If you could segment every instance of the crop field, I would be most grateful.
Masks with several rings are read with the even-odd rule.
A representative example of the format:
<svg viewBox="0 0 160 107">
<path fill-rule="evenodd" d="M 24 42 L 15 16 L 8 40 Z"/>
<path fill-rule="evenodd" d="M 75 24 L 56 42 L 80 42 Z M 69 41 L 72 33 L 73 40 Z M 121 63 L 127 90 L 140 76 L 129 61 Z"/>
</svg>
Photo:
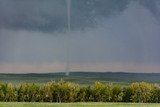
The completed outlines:
<svg viewBox="0 0 160 107">
<path fill-rule="evenodd" d="M 150 103 L 27 103 L 11 102 L 1 102 L 0 105 L 0 107 L 160 107 L 160 104 Z"/>
<path fill-rule="evenodd" d="M 28 74 L 0 74 L 0 80 L 1 82 L 12 83 L 44 83 L 52 81 L 60 81 L 62 78 L 64 81 L 75 82 L 73 83 L 83 84 L 85 85 L 92 84 L 96 81 L 98 81 L 108 83 L 118 84 L 125 85 L 135 82 L 142 82 L 140 81 L 155 83 L 160 83 L 160 74 L 158 73 L 153 74 L 151 73 L 146 74 L 144 73 L 127 73 L 119 72 L 115 73 L 109 72 L 71 72 L 69 76 L 65 76 L 65 73 L 52 73 L 32 74 L 34 73 Z"/>
</svg>

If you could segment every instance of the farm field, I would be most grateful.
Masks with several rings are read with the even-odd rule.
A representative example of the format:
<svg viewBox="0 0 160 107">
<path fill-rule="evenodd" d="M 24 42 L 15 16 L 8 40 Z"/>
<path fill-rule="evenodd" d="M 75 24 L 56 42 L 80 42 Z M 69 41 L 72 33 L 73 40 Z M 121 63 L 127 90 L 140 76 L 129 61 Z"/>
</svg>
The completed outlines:
<svg viewBox="0 0 160 107">
<path fill-rule="evenodd" d="M 142 81 L 152 83 L 160 83 L 160 73 L 133 73 L 115 72 L 116 73 L 112 72 L 71 72 L 69 76 L 65 76 L 65 73 L 41 73 L 19 74 L 0 74 L 0 80 L 1 82 L 14 83 L 44 83 L 52 81 L 60 81 L 62 78 L 65 82 L 66 81 L 77 83 L 82 85 L 83 84 L 85 85 L 92 84 L 96 81 L 108 83 L 119 84 L 124 85 L 129 84 L 135 82 L 140 82 Z"/>
<path fill-rule="evenodd" d="M 27 103 L 11 102 L 1 102 L 0 105 L 0 107 L 160 107 L 160 104 L 150 103 Z"/>
</svg>

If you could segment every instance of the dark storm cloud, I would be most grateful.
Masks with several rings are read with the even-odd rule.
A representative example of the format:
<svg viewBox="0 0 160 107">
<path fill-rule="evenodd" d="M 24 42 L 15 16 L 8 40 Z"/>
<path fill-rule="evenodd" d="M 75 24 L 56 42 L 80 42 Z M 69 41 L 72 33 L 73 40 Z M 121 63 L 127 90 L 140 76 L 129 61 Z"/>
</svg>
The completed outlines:
<svg viewBox="0 0 160 107">
<path fill-rule="evenodd" d="M 14 30 L 23 29 L 30 30 L 47 31 L 56 30 L 60 29 L 65 26 L 66 22 L 65 17 L 66 19 L 66 7 L 64 3 L 64 0 L 47 0 L 47 2 L 44 0 L 1 0 L 0 3 L 0 28 L 11 29 L 16 29 Z"/>
<path fill-rule="evenodd" d="M 46 0 L 48 1 L 42 0 L 0 0 L 0 28 L 11 29 L 18 30 L 16 29 L 21 29 L 39 31 L 51 32 L 56 31 L 60 31 L 65 30 L 67 22 L 66 4 L 66 0 Z M 112 15 L 116 15 L 119 14 L 124 11 L 129 3 L 136 0 L 85 0 L 72 0 L 71 11 L 71 20 L 72 24 L 71 25 L 72 29 L 84 29 L 90 27 L 95 27 L 97 24 L 100 19 L 106 18 Z M 158 0 L 137 0 L 138 1 L 143 5 L 147 7 L 156 17 L 159 17 L 160 12 Z"/>
<path fill-rule="evenodd" d="M 158 0 L 139 0 L 141 5 L 145 6 L 146 8 L 150 10 L 153 15 L 154 15 L 156 19 L 160 21 L 160 1 Z"/>
<path fill-rule="evenodd" d="M 133 70 L 139 65 L 139 67 L 144 64 L 144 69 L 148 65 L 149 70 L 147 72 L 152 69 L 152 64 L 156 69 L 157 73 L 159 69 L 160 59 L 160 36 L 159 13 L 160 9 L 159 0 L 72 0 L 71 15 L 71 32 L 70 36 L 65 33 L 67 26 L 67 15 L 66 4 L 65 0 L 0 0 L 0 63 L 3 64 L 27 64 L 52 63 L 60 64 L 64 69 L 64 64 L 66 60 L 67 49 L 66 42 L 68 36 L 69 40 L 69 59 L 71 64 L 77 64 L 78 67 L 80 63 L 81 64 L 88 65 L 100 64 L 104 65 L 107 63 L 113 64 L 113 69 L 115 63 L 117 71 L 119 69 L 119 65 L 135 64 L 135 66 L 132 66 Z M 9 66 L 2 66 L 2 68 L 7 69 Z M 135 71 L 140 70 L 140 68 Z M 121 67 L 125 68 L 126 66 Z"/>
<path fill-rule="evenodd" d="M 38 31 L 50 31 L 64 30 L 67 26 L 66 27 L 67 21 L 66 4 L 66 0 L 46 0 L 48 1 L 42 0 L 0 0 L 0 28 L 11 29 L 17 30 L 18 29 L 22 29 Z M 80 28 L 89 27 L 93 26 L 97 23 L 96 21 L 98 17 L 106 17 L 112 14 L 118 12 L 116 13 L 120 12 L 125 9 L 128 2 L 127 0 L 104 0 L 98 1 L 100 0 L 72 0 L 71 15 L 71 20 L 72 24 L 71 25 L 73 29 Z"/>
<path fill-rule="evenodd" d="M 93 62 L 98 63 L 116 62 L 125 63 L 160 63 L 160 51 L 159 47 L 160 35 L 159 37 L 160 31 L 160 27 L 157 23 L 157 21 L 149 10 L 145 8 L 137 2 L 133 2 L 128 5 L 127 9 L 120 14 L 115 17 L 100 20 L 100 23 L 104 23 L 102 25 L 98 25 L 97 28 L 90 29 L 83 31 L 84 30 L 72 31 L 69 37 L 69 49 L 70 59 L 72 63 L 84 63 L 88 62 L 89 63 Z M 1 35 L 2 47 L 6 50 L 0 54 L 4 56 L 6 60 L 22 62 L 41 62 L 46 61 L 50 62 L 55 61 L 65 62 L 66 50 L 66 34 L 61 32 L 62 33 L 50 33 L 30 31 L 25 31 L 21 30 L 17 31 L 11 30 L 1 30 Z M 4 38 L 8 38 L 7 40 L 3 39 Z"/>
</svg>

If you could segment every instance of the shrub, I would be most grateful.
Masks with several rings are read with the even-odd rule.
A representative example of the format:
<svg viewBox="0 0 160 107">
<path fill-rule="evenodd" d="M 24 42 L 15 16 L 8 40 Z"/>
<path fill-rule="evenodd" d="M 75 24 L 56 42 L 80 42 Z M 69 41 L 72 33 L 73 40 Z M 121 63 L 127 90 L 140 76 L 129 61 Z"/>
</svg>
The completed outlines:
<svg viewBox="0 0 160 107">
<path fill-rule="evenodd" d="M 123 92 L 122 101 L 125 102 L 132 102 L 131 96 L 133 95 L 133 88 L 129 86 L 123 88 Z"/>
<path fill-rule="evenodd" d="M 0 83 L 0 101 L 11 102 L 15 101 L 22 102 L 123 102 L 140 102 L 144 103 L 149 102 L 159 103 L 160 101 L 160 87 L 159 85 L 155 85 L 143 82 L 132 83 L 131 85 L 122 87 L 123 86 L 118 85 L 108 84 L 97 82 L 96 81 L 93 85 L 83 86 L 69 82 L 66 82 L 62 80 L 59 82 L 49 82 L 43 85 L 42 85 L 27 83 L 16 85 L 4 83 Z"/>
<path fill-rule="evenodd" d="M 150 84 L 143 82 L 139 82 L 141 83 L 134 83 L 129 86 L 132 90 L 133 91 L 131 97 L 131 101 L 136 102 L 148 102 L 150 100 L 152 93 L 151 93 L 153 89 L 153 86 Z"/>
<path fill-rule="evenodd" d="M 113 85 L 112 92 L 112 100 L 113 102 L 117 102 L 122 101 L 122 97 L 123 95 L 122 91 L 122 87 L 118 85 L 114 86 Z"/>
<path fill-rule="evenodd" d="M 17 101 L 17 95 L 16 88 L 11 84 L 4 83 L 0 83 L 0 101 Z"/>
<path fill-rule="evenodd" d="M 151 97 L 150 102 L 155 103 L 160 103 L 160 86 L 158 85 L 154 85 L 154 88 L 152 89 L 152 93 Z"/>
<path fill-rule="evenodd" d="M 18 98 L 17 99 L 20 103 L 22 100 L 22 102 L 26 101 L 27 102 L 34 102 L 39 101 L 39 97 L 38 99 L 39 95 L 39 86 L 38 85 L 26 83 L 27 84 L 21 84 L 17 87 L 16 91 L 17 89 L 17 94 Z"/>
<path fill-rule="evenodd" d="M 104 84 L 99 82 L 95 82 L 95 83 L 92 87 L 94 99 L 94 101 L 98 102 L 102 102 L 111 101 L 112 91 L 112 84 Z"/>
</svg>

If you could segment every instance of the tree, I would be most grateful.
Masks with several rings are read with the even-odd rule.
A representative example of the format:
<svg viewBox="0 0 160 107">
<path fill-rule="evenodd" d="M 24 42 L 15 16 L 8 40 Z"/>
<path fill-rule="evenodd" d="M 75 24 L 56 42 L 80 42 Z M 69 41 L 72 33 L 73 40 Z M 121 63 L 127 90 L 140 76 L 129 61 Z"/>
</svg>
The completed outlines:
<svg viewBox="0 0 160 107">
<path fill-rule="evenodd" d="M 10 84 L 5 83 L 1 83 L 0 86 L 0 101 L 17 101 L 17 95 L 15 86 L 10 83 Z"/>
<path fill-rule="evenodd" d="M 83 102 L 87 101 L 87 97 L 86 99 L 87 93 L 87 87 L 83 87 L 85 86 L 81 87 L 80 86 L 79 92 L 77 94 L 77 100 L 75 100 L 79 102 Z"/>
<path fill-rule="evenodd" d="M 155 86 L 154 84 L 154 88 L 153 88 L 151 93 L 152 93 L 150 102 L 156 103 L 160 103 L 160 86 L 156 84 Z"/>
<path fill-rule="evenodd" d="M 132 88 L 129 86 L 123 88 L 123 92 L 122 101 L 125 102 L 132 102 L 131 96 L 133 95 L 133 88 Z"/>
<path fill-rule="evenodd" d="M 122 95 L 123 95 L 121 86 L 117 85 L 115 85 L 114 87 L 113 85 L 112 92 L 112 101 L 115 102 L 122 101 Z"/>
<path fill-rule="evenodd" d="M 77 100 L 77 95 L 80 89 L 78 84 L 74 84 L 69 82 L 66 82 L 62 80 L 62 82 L 61 80 L 58 84 L 59 89 L 58 93 L 59 91 L 58 96 L 60 102 L 73 102 Z"/>
<path fill-rule="evenodd" d="M 104 84 L 99 82 L 95 82 L 95 83 L 92 88 L 93 88 L 93 91 L 94 101 L 98 102 L 101 101 L 105 102 L 106 101 L 111 101 L 112 91 L 112 84 Z"/>
<path fill-rule="evenodd" d="M 131 98 L 132 101 L 135 102 L 143 102 L 141 103 L 145 102 L 144 103 L 149 101 L 151 97 L 152 93 L 151 92 L 153 88 L 154 87 L 150 84 L 143 82 L 139 82 L 141 83 L 134 83 L 130 85 L 131 88 L 133 92 Z"/>
</svg>

